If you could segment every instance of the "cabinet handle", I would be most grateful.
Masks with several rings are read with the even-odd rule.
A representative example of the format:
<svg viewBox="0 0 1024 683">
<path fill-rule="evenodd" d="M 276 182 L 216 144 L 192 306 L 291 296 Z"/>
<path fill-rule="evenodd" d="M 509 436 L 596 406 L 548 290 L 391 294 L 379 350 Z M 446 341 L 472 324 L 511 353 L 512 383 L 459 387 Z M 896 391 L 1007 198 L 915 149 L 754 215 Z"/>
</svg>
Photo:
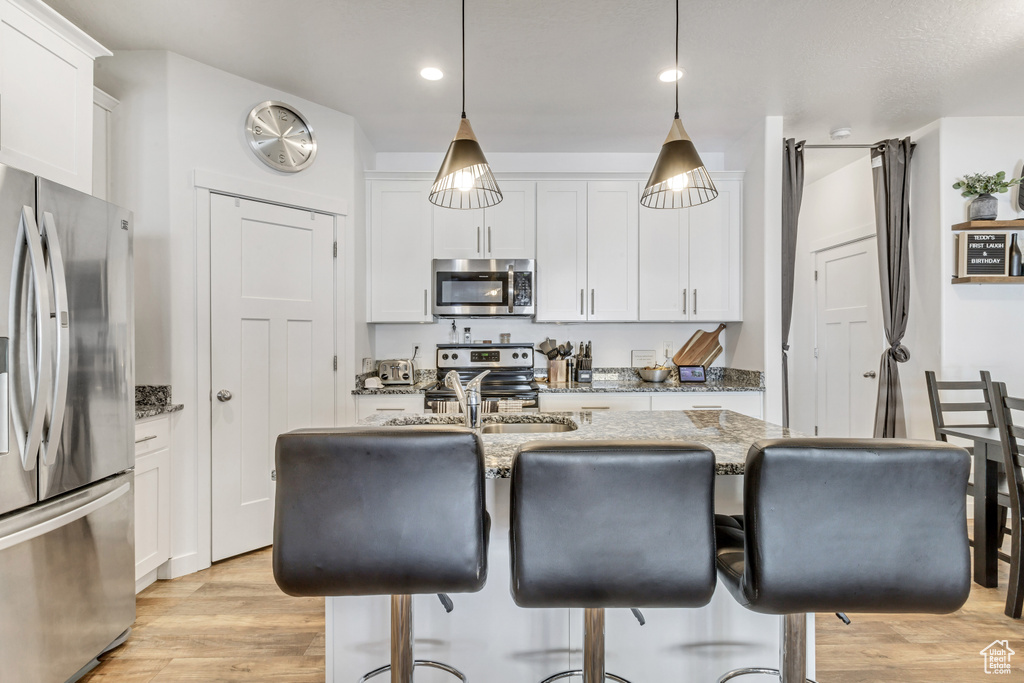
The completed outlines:
<svg viewBox="0 0 1024 683">
<path fill-rule="evenodd" d="M 580 315 L 583 316 L 585 312 L 584 307 L 584 298 L 585 294 L 584 293 L 584 289 L 580 289 Z"/>
<path fill-rule="evenodd" d="M 612 409 L 608 406 L 581 406 L 581 410 L 609 410 Z"/>
<path fill-rule="evenodd" d="M 493 254 L 492 245 L 492 227 L 488 225 L 487 232 L 487 250 L 488 254 Z"/>
<path fill-rule="evenodd" d="M 684 288 L 682 291 L 682 295 L 683 307 L 682 311 L 683 315 L 687 315 L 687 294 L 688 290 Z"/>
<path fill-rule="evenodd" d="M 424 302 L 423 311 L 425 317 L 428 313 L 428 290 L 424 288 Z"/>
<path fill-rule="evenodd" d="M 694 309 L 693 313 L 695 316 L 698 314 L 697 295 L 697 290 L 696 287 L 693 291 L 693 301 L 694 299 L 693 308 Z"/>
<path fill-rule="evenodd" d="M 591 312 L 590 310 L 591 315 L 594 315 L 595 311 L 595 289 L 592 288 L 591 291 Z"/>
<path fill-rule="evenodd" d="M 151 440 L 156 439 L 158 435 L 149 435 L 140 439 L 136 439 L 135 442 L 136 444 L 145 442 Z"/>
<path fill-rule="evenodd" d="M 692 409 L 720 409 L 723 407 L 720 405 L 694 405 Z"/>
<path fill-rule="evenodd" d="M 379 407 L 375 409 L 378 412 L 403 412 L 406 410 L 403 408 L 383 408 Z"/>
<path fill-rule="evenodd" d="M 479 255 L 481 252 L 481 228 L 479 225 L 477 228 L 477 242 L 476 251 Z"/>
</svg>

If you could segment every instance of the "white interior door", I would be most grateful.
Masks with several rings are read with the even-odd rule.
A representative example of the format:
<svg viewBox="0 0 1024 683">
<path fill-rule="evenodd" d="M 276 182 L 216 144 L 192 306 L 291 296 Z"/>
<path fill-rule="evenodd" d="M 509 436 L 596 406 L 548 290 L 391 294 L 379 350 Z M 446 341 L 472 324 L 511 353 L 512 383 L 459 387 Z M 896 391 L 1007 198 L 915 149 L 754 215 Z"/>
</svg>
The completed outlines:
<svg viewBox="0 0 1024 683">
<path fill-rule="evenodd" d="M 884 347 L 884 331 L 882 327 L 876 241 L 874 237 L 816 253 L 816 266 L 817 422 L 817 430 L 820 435 L 832 437 L 872 437 L 877 392 L 877 373 L 880 355 Z"/>
<path fill-rule="evenodd" d="M 220 195 L 211 195 L 211 346 L 212 422 L 212 559 L 218 560 L 272 544 L 275 484 L 272 479 L 275 442 L 279 433 L 312 426 L 329 426 L 334 424 L 334 220 L 331 216 Z"/>
</svg>

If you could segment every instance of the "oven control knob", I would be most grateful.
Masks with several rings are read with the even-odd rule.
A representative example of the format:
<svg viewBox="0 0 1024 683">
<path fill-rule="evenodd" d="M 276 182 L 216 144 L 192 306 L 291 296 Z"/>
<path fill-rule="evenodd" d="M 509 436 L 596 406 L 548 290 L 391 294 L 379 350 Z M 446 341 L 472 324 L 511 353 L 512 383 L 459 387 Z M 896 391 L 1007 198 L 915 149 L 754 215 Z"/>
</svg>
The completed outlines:
<svg viewBox="0 0 1024 683">
<path fill-rule="evenodd" d="M 459 359 L 458 358 L 458 354 L 457 353 L 453 353 L 452 355 L 452 359 L 455 360 Z"/>
<path fill-rule="evenodd" d="M 522 357 L 524 360 L 529 359 L 529 351 L 524 350 L 522 354 Z"/>
<path fill-rule="evenodd" d="M 388 379 L 388 375 L 385 373 L 380 375 L 380 379 L 382 380 L 386 380 Z"/>
<path fill-rule="evenodd" d="M 513 359 L 517 359 L 519 358 L 519 354 L 516 352 L 515 351 L 512 355 Z"/>
<path fill-rule="evenodd" d="M 408 380 L 409 378 L 409 374 L 407 373 L 403 373 L 402 378 L 404 380 Z"/>
<path fill-rule="evenodd" d="M 443 360 L 448 360 L 449 358 L 449 354 L 445 353 L 441 355 Z"/>
</svg>

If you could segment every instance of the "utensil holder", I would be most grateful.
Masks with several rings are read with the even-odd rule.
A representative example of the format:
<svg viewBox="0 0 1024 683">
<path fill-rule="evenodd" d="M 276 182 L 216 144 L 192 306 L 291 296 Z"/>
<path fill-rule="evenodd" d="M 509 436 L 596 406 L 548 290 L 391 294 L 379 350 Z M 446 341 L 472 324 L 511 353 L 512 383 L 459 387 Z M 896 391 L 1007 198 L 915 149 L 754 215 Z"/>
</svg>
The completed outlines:
<svg viewBox="0 0 1024 683">
<path fill-rule="evenodd" d="M 549 360 L 548 365 L 548 383 L 563 383 L 567 381 L 567 364 L 565 360 Z"/>
</svg>

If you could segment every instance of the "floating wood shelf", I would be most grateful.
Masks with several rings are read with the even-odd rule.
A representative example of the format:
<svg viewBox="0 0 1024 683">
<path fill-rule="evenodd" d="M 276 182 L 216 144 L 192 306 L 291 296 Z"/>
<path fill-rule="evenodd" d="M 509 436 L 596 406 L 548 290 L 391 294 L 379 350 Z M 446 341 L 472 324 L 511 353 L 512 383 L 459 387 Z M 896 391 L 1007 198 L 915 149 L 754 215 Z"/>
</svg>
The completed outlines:
<svg viewBox="0 0 1024 683">
<path fill-rule="evenodd" d="M 980 220 L 960 223 L 952 226 L 952 231 L 979 230 L 1024 230 L 1024 220 L 1011 220 L 1007 221 L 993 220 Z"/>
<path fill-rule="evenodd" d="M 967 276 L 965 277 L 955 277 L 951 280 L 953 284 L 1009 284 L 1024 285 L 1024 276 Z"/>
</svg>

